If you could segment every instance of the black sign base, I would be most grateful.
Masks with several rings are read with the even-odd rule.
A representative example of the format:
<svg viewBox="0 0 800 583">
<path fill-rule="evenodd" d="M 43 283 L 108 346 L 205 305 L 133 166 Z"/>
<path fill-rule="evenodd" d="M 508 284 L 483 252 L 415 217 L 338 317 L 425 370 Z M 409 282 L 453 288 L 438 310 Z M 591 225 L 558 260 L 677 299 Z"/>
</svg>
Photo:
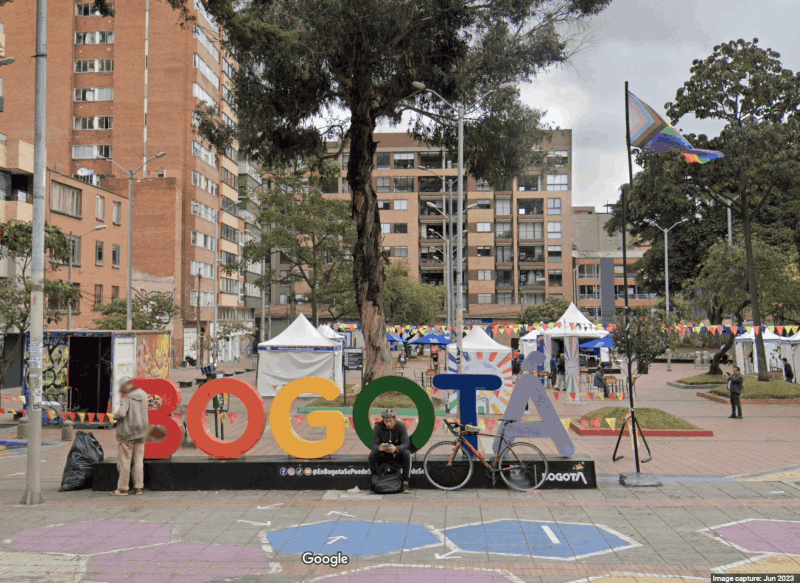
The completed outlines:
<svg viewBox="0 0 800 583">
<path fill-rule="evenodd" d="M 370 488 L 370 472 L 366 454 L 362 456 L 331 456 L 315 460 L 302 460 L 287 456 L 248 456 L 230 460 L 220 460 L 204 457 L 175 457 L 165 460 L 144 460 L 145 488 L 155 491 L 230 490 L 346 490 L 357 486 L 364 491 Z M 593 489 L 597 488 L 594 461 L 587 456 L 577 455 L 568 458 L 548 455 L 549 475 L 542 488 L 551 489 Z M 112 491 L 116 489 L 118 477 L 116 458 L 110 458 L 94 465 L 93 478 L 93 491 Z M 416 489 L 433 489 L 434 487 L 425 476 L 421 456 L 412 463 L 412 472 L 409 482 L 410 487 Z M 482 464 L 476 463 L 468 488 L 491 488 L 492 484 Z M 504 482 L 497 476 L 498 487 L 505 488 Z"/>
</svg>

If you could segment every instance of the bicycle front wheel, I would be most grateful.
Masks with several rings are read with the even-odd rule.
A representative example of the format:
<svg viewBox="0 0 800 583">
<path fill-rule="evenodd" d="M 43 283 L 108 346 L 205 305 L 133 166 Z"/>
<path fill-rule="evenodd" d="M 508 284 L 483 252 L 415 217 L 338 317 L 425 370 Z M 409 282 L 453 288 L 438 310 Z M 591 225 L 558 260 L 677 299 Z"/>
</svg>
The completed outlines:
<svg viewBox="0 0 800 583">
<path fill-rule="evenodd" d="M 523 442 L 517 442 L 508 445 L 501 455 L 499 466 L 500 475 L 508 487 L 520 491 L 525 491 L 539 488 L 545 481 L 548 471 L 548 463 L 542 451 L 532 444 Z"/>
<path fill-rule="evenodd" d="M 427 479 L 437 488 L 445 490 L 456 490 L 467 484 L 473 473 L 472 459 L 463 446 L 459 447 L 455 441 L 437 443 L 431 447 L 424 458 L 424 469 Z"/>
</svg>

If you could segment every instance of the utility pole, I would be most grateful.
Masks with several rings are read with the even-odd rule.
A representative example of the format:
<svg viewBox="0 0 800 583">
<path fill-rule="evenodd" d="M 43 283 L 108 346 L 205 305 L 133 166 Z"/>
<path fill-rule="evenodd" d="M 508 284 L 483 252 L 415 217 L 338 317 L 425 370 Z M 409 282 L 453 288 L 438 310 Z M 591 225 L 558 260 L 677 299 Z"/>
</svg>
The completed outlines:
<svg viewBox="0 0 800 583">
<path fill-rule="evenodd" d="M 201 307 L 201 287 L 202 275 L 201 270 L 198 266 L 197 283 L 197 292 L 196 304 L 197 310 L 196 314 L 197 358 L 197 368 L 202 368 L 203 364 L 203 352 L 201 328 L 201 315 L 200 311 Z"/>
<path fill-rule="evenodd" d="M 22 505 L 37 505 L 45 502 L 41 492 L 41 471 L 40 467 L 42 420 L 43 327 L 44 323 L 44 264 L 46 167 L 47 160 L 46 145 L 47 116 L 46 109 L 47 87 L 47 0 L 37 0 L 35 83 L 34 158 L 34 171 L 32 239 L 32 278 L 29 354 L 29 397 L 27 402 L 28 424 L 28 441 L 26 465 L 26 489 L 21 501 Z"/>
</svg>

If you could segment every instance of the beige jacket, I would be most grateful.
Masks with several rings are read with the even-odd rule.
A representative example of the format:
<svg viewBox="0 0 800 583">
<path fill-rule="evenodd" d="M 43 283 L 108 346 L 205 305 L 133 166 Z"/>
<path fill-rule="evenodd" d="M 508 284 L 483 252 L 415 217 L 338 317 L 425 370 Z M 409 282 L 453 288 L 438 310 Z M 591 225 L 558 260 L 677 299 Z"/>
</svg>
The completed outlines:
<svg viewBox="0 0 800 583">
<path fill-rule="evenodd" d="M 128 442 L 146 438 L 149 432 L 148 405 L 148 396 L 146 392 L 139 388 L 135 388 L 126 395 L 121 401 L 119 408 L 115 414 L 116 418 L 119 420 L 116 426 L 116 437 L 118 442 Z"/>
</svg>

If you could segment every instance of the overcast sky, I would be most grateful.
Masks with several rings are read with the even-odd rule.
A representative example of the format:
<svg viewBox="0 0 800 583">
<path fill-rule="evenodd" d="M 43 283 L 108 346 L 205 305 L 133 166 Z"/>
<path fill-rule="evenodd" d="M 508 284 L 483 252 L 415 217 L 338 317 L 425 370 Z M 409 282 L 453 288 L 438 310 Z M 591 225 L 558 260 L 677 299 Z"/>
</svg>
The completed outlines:
<svg viewBox="0 0 800 583">
<path fill-rule="evenodd" d="M 573 132 L 572 205 L 600 207 L 619 198 L 619 186 L 628 181 L 625 135 L 624 82 L 628 80 L 630 90 L 666 118 L 664 103 L 675 100 L 676 92 L 689 77 L 692 59 L 705 59 L 712 53 L 714 45 L 742 38 L 748 41 L 758 37 L 760 48 L 771 48 L 781 54 L 782 66 L 796 72 L 800 69 L 800 42 L 797 31 L 800 18 L 800 2 L 796 0 L 764 0 L 757 2 L 737 0 L 612 0 L 611 4 L 593 23 L 594 41 L 585 51 L 574 58 L 570 67 L 555 69 L 528 85 L 522 87 L 521 97 L 527 104 L 547 110 L 545 121 Z M 686 133 L 704 133 L 710 136 L 718 135 L 722 123 L 685 116 L 675 126 Z"/>
</svg>

